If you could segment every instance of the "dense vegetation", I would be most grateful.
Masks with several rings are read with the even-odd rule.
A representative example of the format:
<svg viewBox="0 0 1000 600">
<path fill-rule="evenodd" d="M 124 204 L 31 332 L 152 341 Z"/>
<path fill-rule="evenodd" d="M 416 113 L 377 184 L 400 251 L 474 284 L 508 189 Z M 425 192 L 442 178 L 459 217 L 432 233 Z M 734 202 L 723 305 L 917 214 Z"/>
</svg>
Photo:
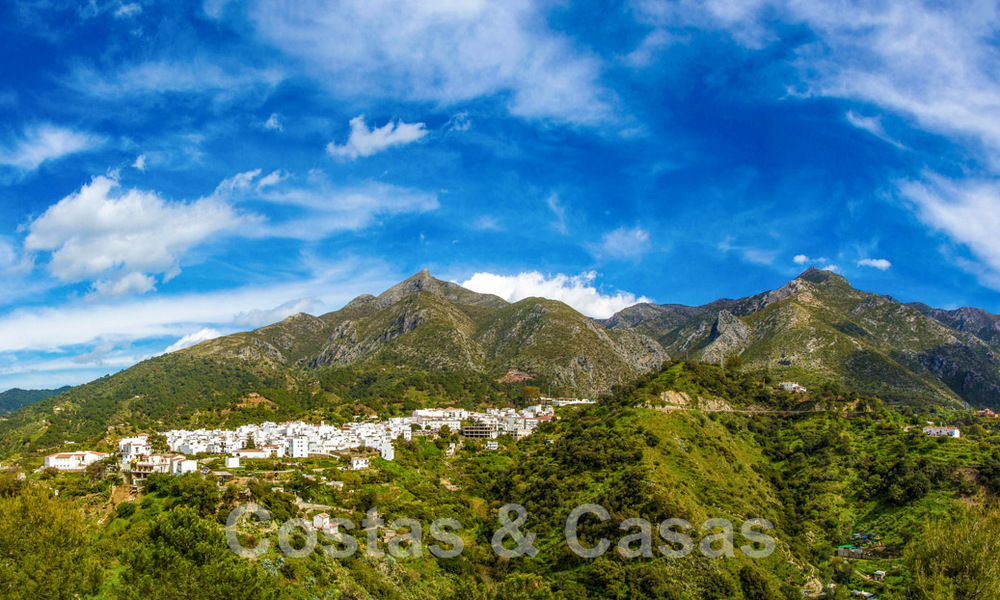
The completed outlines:
<svg viewBox="0 0 1000 600">
<path fill-rule="evenodd" d="M 0 414 L 9 413 L 42 400 L 62 393 L 70 389 L 69 386 L 53 390 L 25 390 L 16 388 L 0 393 Z"/>
<path fill-rule="evenodd" d="M 486 451 L 481 440 L 461 439 L 446 431 L 439 438 L 397 442 L 397 459 L 359 472 L 340 470 L 342 460 L 313 458 L 286 465 L 277 460 L 251 461 L 225 486 L 197 475 L 149 477 L 138 497 L 115 485 L 113 468 L 0 480 L 0 596 L 15 598 L 328 598 L 581 599 L 585 598 L 762 599 L 802 598 L 802 591 L 842 598 L 853 588 L 877 592 L 881 598 L 963 599 L 996 597 L 997 563 L 993 552 L 1000 511 L 990 499 L 1000 480 L 1000 446 L 995 424 L 960 413 L 937 413 L 933 417 L 961 423 L 969 435 L 961 440 L 925 437 L 919 430 L 927 415 L 899 413 L 875 400 L 829 387 L 805 398 L 769 388 L 756 378 L 702 363 L 673 363 L 583 410 L 560 409 L 561 418 L 520 441 L 502 437 L 500 451 Z M 353 409 L 377 398 L 383 407 L 424 395 L 443 401 L 506 401 L 513 391 L 486 381 L 406 374 L 368 378 L 363 373 L 332 372 L 315 387 L 316 395 L 334 394 Z M 298 559 L 279 551 L 277 525 L 292 517 L 309 517 L 320 508 L 300 509 L 295 496 L 356 524 L 357 554 L 335 559 L 318 550 Z M 490 547 L 501 506 L 510 502 L 522 504 L 529 515 L 521 530 L 535 534 L 536 557 L 499 558 Z M 238 539 L 246 549 L 269 540 L 270 548 L 256 559 L 237 558 L 226 546 L 221 529 L 234 506 L 253 501 L 269 510 L 271 522 L 244 521 Z M 579 539 L 588 548 L 607 538 L 613 546 L 599 558 L 582 558 L 571 552 L 562 533 L 571 509 L 587 502 L 605 507 L 610 519 L 582 518 Z M 399 518 L 415 519 L 423 531 L 419 557 L 400 526 L 392 544 L 378 531 L 379 555 L 366 552 L 365 512 L 375 506 L 386 525 Z M 775 552 L 766 558 L 751 558 L 742 552 L 741 523 L 759 517 L 774 524 Z M 446 517 L 459 520 L 464 552 L 444 559 L 429 552 L 431 522 Z M 755 407 L 756 414 L 657 408 L 656 402 L 666 391 L 722 401 L 735 408 Z M 695 552 L 683 559 L 664 556 L 658 525 L 668 518 L 686 519 Z M 729 519 L 735 526 L 733 556 L 709 559 L 700 552 L 702 542 L 720 550 L 719 527 L 701 528 L 711 518 Z M 643 526 L 619 527 L 629 519 L 645 519 L 652 527 L 650 556 L 635 537 L 622 548 L 639 556 L 627 559 L 614 545 Z M 836 557 L 837 545 L 864 546 L 866 559 Z M 301 548 L 308 542 L 300 529 L 291 535 L 291 548 Z M 869 579 L 876 569 L 890 572 L 884 583 Z M 11 560 L 26 551 L 31 561 Z"/>
</svg>

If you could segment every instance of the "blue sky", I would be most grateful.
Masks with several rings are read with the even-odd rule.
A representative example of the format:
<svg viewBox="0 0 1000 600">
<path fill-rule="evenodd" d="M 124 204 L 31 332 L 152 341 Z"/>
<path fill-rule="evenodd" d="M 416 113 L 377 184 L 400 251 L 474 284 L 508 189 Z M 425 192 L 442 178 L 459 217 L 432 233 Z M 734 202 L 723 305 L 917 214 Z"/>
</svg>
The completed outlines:
<svg viewBox="0 0 1000 600">
<path fill-rule="evenodd" d="M 995 3 L 825 2 L 736 1 L 506 2 L 455 1 L 147 2 L 37 0 L 0 6 L 0 389 L 78 384 L 209 337 L 257 327 L 301 311 L 317 314 L 336 309 L 360 293 L 377 293 L 418 270 L 512 299 L 540 295 L 564 300 L 590 316 L 603 317 L 639 300 L 696 304 L 776 288 L 811 265 L 836 269 L 859 288 L 948 308 L 969 304 L 1000 312 L 1000 14 Z"/>
</svg>

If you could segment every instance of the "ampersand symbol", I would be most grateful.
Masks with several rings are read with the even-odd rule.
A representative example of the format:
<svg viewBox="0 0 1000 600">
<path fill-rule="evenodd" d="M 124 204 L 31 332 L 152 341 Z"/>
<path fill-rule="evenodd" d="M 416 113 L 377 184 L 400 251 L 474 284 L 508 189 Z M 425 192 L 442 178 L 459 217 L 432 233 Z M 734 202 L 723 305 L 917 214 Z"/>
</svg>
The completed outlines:
<svg viewBox="0 0 1000 600">
<path fill-rule="evenodd" d="M 538 549 L 533 546 L 535 538 L 535 533 L 522 533 L 519 529 L 527 520 L 527 510 L 520 504 L 508 504 L 501 507 L 498 512 L 498 517 L 502 526 L 493 536 L 491 543 L 495 553 L 502 558 L 516 558 L 526 554 L 532 557 L 537 555 Z M 509 536 L 516 544 L 516 548 L 510 549 L 504 547 L 503 542 Z M 513 512 L 519 516 L 513 522 L 508 515 Z"/>
</svg>

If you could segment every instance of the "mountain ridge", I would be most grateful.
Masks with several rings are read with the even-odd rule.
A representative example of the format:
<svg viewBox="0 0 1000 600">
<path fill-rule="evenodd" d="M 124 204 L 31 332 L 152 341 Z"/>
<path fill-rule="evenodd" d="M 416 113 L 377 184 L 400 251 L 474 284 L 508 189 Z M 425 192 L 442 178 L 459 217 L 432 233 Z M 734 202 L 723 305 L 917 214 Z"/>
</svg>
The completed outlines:
<svg viewBox="0 0 1000 600">
<path fill-rule="evenodd" d="M 602 321 L 588 318 L 564 303 L 539 297 L 512 302 L 435 279 L 426 269 L 377 295 L 360 295 L 340 309 L 318 316 L 301 313 L 255 330 L 217 338 L 149 360 L 0 417 L 0 445 L 7 447 L 41 447 L 132 422 L 147 423 L 149 428 L 287 417 L 311 412 L 328 415 L 346 402 L 356 404 L 352 410 L 400 410 L 437 400 L 454 402 L 461 389 L 476 390 L 471 403 L 520 393 L 504 377 L 513 370 L 531 375 L 531 383 L 557 395 L 591 397 L 604 394 L 673 359 L 702 360 L 757 374 L 769 382 L 796 381 L 813 388 L 830 384 L 900 404 L 931 404 L 950 407 L 987 406 L 1000 409 L 1000 348 L 991 342 L 991 316 L 983 311 L 945 311 L 900 303 L 891 297 L 857 290 L 838 274 L 811 268 L 780 287 L 743 298 L 717 300 L 701 306 L 635 304 Z M 270 412 L 248 407 L 241 399 L 254 392 L 270 399 Z"/>
</svg>

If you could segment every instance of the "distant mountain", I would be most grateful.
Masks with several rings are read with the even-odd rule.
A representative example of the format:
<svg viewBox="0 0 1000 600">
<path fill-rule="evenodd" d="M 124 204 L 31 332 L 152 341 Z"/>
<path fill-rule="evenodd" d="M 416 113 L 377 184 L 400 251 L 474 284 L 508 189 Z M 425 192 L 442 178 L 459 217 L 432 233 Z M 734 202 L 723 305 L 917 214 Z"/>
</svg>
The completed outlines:
<svg viewBox="0 0 1000 600">
<path fill-rule="evenodd" d="M 700 307 L 642 304 L 625 309 L 603 323 L 612 330 L 632 330 L 656 339 L 670 355 L 716 361 L 739 355 L 745 368 L 812 385 L 831 380 L 861 392 L 900 402 L 938 402 L 948 404 L 1000 405 L 1000 349 L 996 344 L 997 318 L 977 309 L 944 311 L 900 303 L 889 297 L 856 290 L 841 275 L 811 268 L 781 288 L 738 300 L 723 299 Z"/>
<path fill-rule="evenodd" d="M 70 389 L 69 385 L 61 388 L 53 390 L 26 390 L 14 388 L 0 394 L 0 414 L 8 413 L 19 409 L 50 397 L 58 395 L 65 392 Z"/>
</svg>

